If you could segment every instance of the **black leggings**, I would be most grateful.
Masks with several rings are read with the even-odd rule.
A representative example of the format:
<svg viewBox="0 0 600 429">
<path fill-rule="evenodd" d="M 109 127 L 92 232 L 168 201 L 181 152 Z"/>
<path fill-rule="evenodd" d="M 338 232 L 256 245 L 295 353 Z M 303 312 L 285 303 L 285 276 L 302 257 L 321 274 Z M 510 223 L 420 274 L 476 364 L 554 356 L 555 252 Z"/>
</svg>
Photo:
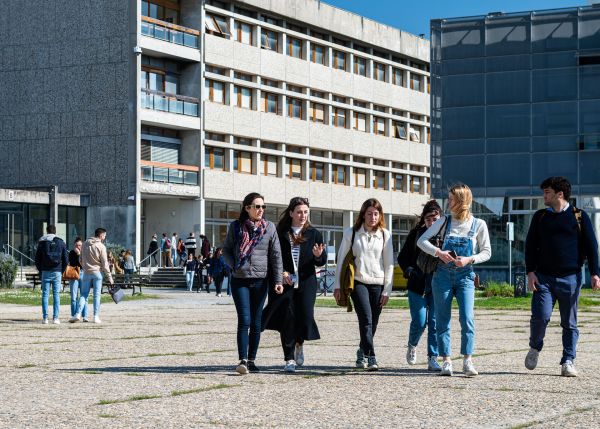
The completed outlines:
<svg viewBox="0 0 600 429">
<path fill-rule="evenodd" d="M 382 309 L 380 302 L 381 296 L 383 289 L 383 285 L 366 285 L 355 281 L 354 289 L 351 296 L 355 309 L 358 318 L 360 335 L 360 347 L 366 356 L 375 356 L 373 338 L 375 334 Z"/>
</svg>

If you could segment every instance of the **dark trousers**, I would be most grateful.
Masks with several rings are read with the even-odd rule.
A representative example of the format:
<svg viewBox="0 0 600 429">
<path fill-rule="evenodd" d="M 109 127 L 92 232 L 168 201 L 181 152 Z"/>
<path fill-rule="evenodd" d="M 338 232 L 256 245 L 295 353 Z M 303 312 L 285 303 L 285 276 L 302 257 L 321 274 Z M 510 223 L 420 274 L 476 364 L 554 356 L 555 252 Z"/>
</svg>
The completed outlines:
<svg viewBox="0 0 600 429">
<path fill-rule="evenodd" d="M 214 282 L 216 290 L 216 295 L 221 294 L 222 289 L 222 285 L 224 277 L 223 275 L 219 275 L 215 277 L 214 278 Z"/>
<path fill-rule="evenodd" d="M 532 313 L 530 324 L 530 346 L 538 351 L 542 350 L 547 325 L 549 323 L 554 305 L 558 301 L 561 320 L 563 352 L 561 364 L 568 360 L 574 361 L 576 354 L 576 349 L 579 333 L 577 326 L 577 316 L 578 300 L 581 287 L 581 273 L 571 275 L 564 277 L 553 277 L 536 273 L 540 284 L 536 285 L 537 291 L 533 293 L 531 305 Z"/>
<path fill-rule="evenodd" d="M 237 336 L 238 355 L 240 360 L 244 359 L 255 360 L 260 340 L 263 308 L 267 294 L 267 284 L 266 279 L 248 279 L 232 278 L 232 293 L 238 317 Z"/>
<path fill-rule="evenodd" d="M 360 338 L 360 347 L 366 356 L 375 356 L 373 340 L 377 327 L 382 308 L 380 304 L 380 300 L 383 289 L 383 285 L 366 285 L 361 283 L 355 282 L 354 289 L 351 295 L 352 302 L 353 301 L 359 324 Z"/>
</svg>

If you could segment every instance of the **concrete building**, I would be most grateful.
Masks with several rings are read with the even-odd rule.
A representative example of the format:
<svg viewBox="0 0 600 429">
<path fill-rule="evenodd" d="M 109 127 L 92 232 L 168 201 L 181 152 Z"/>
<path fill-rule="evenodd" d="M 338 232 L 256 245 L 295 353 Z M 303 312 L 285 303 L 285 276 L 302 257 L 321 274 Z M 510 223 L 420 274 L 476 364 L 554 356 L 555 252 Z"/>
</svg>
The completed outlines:
<svg viewBox="0 0 600 429">
<path fill-rule="evenodd" d="M 261 0 L 215 1 L 172 0 L 80 2 L 47 5 L 45 1 L 4 2 L 0 14 L 1 79 L 0 150 L 7 155 L 0 160 L 0 187 L 56 185 L 60 192 L 89 194 L 87 217 L 88 233 L 100 224 L 108 230 L 112 241 L 134 248 L 139 261 L 153 233 L 205 233 L 214 245 L 222 242 L 228 222 L 237 217 L 242 196 L 254 190 L 265 195 L 268 219 L 275 220 L 292 196 L 301 195 L 311 199 L 311 222 L 320 228 L 331 246 L 339 243 L 343 226 L 349 226 L 364 199 L 375 196 L 383 203 L 397 248 L 429 194 L 429 41 L 314 0 Z"/>
<path fill-rule="evenodd" d="M 596 6 L 514 13 L 491 13 L 485 16 L 435 20 L 431 22 L 432 118 L 432 184 L 434 197 L 443 199 L 450 184 L 457 181 L 466 182 L 474 191 L 476 213 L 487 221 L 492 241 L 492 258 L 485 266 L 504 281 L 509 263 L 506 222 L 513 222 L 515 227 L 512 266 L 524 266 L 524 243 L 533 212 L 543 207 L 539 185 L 548 176 L 561 175 L 567 177 L 573 185 L 573 202 L 590 214 L 598 235 L 600 231 L 600 46 L 600 8 Z"/>
</svg>

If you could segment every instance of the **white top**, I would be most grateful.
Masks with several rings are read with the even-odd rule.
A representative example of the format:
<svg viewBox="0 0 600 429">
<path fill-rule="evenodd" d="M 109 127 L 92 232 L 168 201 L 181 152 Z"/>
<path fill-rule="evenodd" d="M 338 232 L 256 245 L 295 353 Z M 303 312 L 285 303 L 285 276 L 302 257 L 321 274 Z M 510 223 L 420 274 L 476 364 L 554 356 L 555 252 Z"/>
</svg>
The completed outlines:
<svg viewBox="0 0 600 429">
<path fill-rule="evenodd" d="M 355 234 L 355 240 L 352 247 L 355 258 L 355 281 L 365 284 L 377 284 L 385 286 L 382 295 L 389 296 L 392 289 L 392 285 L 394 268 L 394 255 L 392 242 L 390 233 L 387 229 L 379 230 L 374 233 L 367 233 L 363 225 Z M 341 244 L 338 251 L 336 273 L 334 285 L 334 289 L 340 289 L 339 281 L 343 262 L 350 248 L 350 243 L 352 236 L 352 228 L 348 228 L 344 232 Z"/>
<path fill-rule="evenodd" d="M 473 243 L 473 248 L 474 254 L 472 255 L 474 264 L 484 262 L 490 259 L 491 255 L 491 247 L 487 224 L 482 219 L 478 219 L 475 233 L 472 239 Z M 447 216 L 442 216 L 428 229 L 422 234 L 417 243 L 417 246 L 426 253 L 434 256 L 438 248 L 430 243 L 429 239 L 437 234 L 440 230 Z M 451 221 L 446 236 L 467 237 L 475 217 L 471 216 L 463 221 L 458 221 L 455 217 L 451 217 Z M 457 255 L 461 257 L 466 255 Z"/>
</svg>

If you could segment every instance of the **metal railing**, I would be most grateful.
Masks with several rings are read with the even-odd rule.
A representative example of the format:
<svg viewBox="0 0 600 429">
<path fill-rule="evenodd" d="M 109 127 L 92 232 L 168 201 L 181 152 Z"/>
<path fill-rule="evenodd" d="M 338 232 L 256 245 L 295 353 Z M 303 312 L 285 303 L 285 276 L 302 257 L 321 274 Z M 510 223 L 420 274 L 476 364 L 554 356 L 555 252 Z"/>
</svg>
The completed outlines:
<svg viewBox="0 0 600 429">
<path fill-rule="evenodd" d="M 173 168 L 150 165 L 141 165 L 141 171 L 142 179 L 148 181 L 165 183 L 189 185 L 198 186 L 198 171 L 191 171 L 177 168 Z"/>
<path fill-rule="evenodd" d="M 35 261 L 31 258 L 20 251 L 11 245 L 9 244 L 4 244 L 3 246 L 3 250 L 5 254 L 8 254 L 14 258 L 14 253 L 17 253 L 20 257 L 20 275 L 22 281 L 23 279 L 23 258 L 27 259 L 35 265 Z"/>
<path fill-rule="evenodd" d="M 149 260 L 149 263 L 148 268 L 152 268 L 153 267 L 152 262 L 152 256 L 156 256 L 158 253 L 158 261 L 157 265 L 154 266 L 158 267 L 162 267 L 162 260 L 160 252 L 160 248 L 158 248 L 153 252 L 151 253 L 143 259 L 137 265 L 137 271 L 140 272 L 140 270 L 146 261 Z"/>
<path fill-rule="evenodd" d="M 199 48 L 199 31 L 161 21 L 148 17 L 142 15 L 141 32 L 144 35 L 172 43 L 188 47 L 195 48 Z"/>
<path fill-rule="evenodd" d="M 165 93 L 160 91 L 145 89 L 141 89 L 141 107 L 156 110 L 196 117 L 199 116 L 199 101 L 197 98 Z"/>
</svg>

